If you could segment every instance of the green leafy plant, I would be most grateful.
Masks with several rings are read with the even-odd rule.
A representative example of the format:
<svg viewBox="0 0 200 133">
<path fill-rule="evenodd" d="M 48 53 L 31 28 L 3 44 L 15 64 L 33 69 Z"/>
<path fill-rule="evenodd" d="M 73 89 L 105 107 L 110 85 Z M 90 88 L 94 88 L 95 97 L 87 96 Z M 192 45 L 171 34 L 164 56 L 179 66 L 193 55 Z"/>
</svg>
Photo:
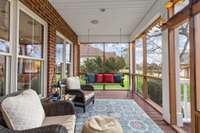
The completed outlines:
<svg viewBox="0 0 200 133">
<path fill-rule="evenodd" d="M 105 71 L 103 72 L 108 73 L 115 73 L 120 71 L 118 70 L 125 68 L 126 64 L 124 59 L 120 57 L 111 57 L 107 59 L 106 59 L 104 64 L 105 68 Z"/>
<path fill-rule="evenodd" d="M 90 58 L 89 60 L 89 58 L 85 61 L 84 62 L 82 66 L 81 64 L 81 72 L 86 73 L 115 73 L 120 71 L 118 70 L 124 69 L 126 67 L 126 63 L 124 59 L 125 58 L 119 57 L 112 57 L 105 59 L 105 61 L 103 61 L 103 59 L 99 56 L 95 57 L 97 58 Z"/>
</svg>

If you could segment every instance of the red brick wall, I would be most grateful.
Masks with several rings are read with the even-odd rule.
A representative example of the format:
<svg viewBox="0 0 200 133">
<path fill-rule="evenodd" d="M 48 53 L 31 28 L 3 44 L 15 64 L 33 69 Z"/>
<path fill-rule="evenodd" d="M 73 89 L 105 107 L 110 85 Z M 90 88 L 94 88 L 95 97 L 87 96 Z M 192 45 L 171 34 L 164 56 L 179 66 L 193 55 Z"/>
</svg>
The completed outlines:
<svg viewBox="0 0 200 133">
<path fill-rule="evenodd" d="M 55 62 L 56 44 L 55 46 L 56 42 L 56 31 L 54 27 L 50 25 L 48 27 L 48 76 L 47 81 L 48 79 L 47 83 L 48 81 L 47 85 L 48 83 L 48 95 L 51 91 L 51 88 L 50 90 L 53 81 L 55 81 L 55 66 L 56 66 Z"/>
<path fill-rule="evenodd" d="M 55 75 L 55 55 L 56 51 L 55 47 L 56 41 L 56 31 L 58 31 L 71 41 L 72 41 L 74 45 L 77 45 L 78 43 L 78 38 L 76 34 L 71 28 L 58 13 L 54 8 L 48 1 L 49 0 L 20 0 L 21 2 L 34 12 L 48 23 L 48 76 L 48 94 L 51 90 L 51 84 L 54 78 L 55 78 L 54 73 Z M 78 46 L 74 46 L 74 64 L 76 64 L 78 64 L 77 47 Z M 76 76 L 78 69 L 79 68 L 75 65 L 74 68 L 74 73 Z"/>
</svg>

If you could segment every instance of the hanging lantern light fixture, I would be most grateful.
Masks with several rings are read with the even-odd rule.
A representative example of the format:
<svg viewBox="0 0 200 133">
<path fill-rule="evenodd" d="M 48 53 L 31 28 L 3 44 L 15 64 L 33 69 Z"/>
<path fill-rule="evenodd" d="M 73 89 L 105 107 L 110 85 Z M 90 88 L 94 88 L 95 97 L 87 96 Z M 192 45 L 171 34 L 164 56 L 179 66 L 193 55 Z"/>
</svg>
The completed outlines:
<svg viewBox="0 0 200 133">
<path fill-rule="evenodd" d="M 172 1 L 168 1 L 165 5 L 165 8 L 170 9 L 171 8 L 176 4 L 182 4 L 186 1 L 184 0 L 176 0 Z"/>
<path fill-rule="evenodd" d="M 168 9 L 172 8 L 174 4 L 174 3 L 170 1 L 165 4 L 165 8 Z"/>
</svg>

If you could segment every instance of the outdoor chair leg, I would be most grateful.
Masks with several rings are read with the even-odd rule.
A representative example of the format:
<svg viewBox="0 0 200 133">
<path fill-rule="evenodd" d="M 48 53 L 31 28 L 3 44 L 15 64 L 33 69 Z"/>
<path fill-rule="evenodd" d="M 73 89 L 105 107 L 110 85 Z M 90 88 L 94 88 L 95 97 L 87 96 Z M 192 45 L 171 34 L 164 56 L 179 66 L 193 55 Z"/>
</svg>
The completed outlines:
<svg viewBox="0 0 200 133">
<path fill-rule="evenodd" d="M 122 80 L 121 85 L 123 88 L 124 86 L 124 82 Z"/>
<path fill-rule="evenodd" d="M 94 105 L 95 101 L 93 98 L 93 103 Z"/>
<path fill-rule="evenodd" d="M 83 107 L 83 111 L 85 114 L 86 110 L 86 106 Z"/>
</svg>

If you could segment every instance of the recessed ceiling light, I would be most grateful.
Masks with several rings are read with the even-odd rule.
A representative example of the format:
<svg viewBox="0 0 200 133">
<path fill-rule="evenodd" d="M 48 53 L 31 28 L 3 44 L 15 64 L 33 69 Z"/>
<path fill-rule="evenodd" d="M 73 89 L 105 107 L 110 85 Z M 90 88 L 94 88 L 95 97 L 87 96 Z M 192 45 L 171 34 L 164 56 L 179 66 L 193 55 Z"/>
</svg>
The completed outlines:
<svg viewBox="0 0 200 133">
<path fill-rule="evenodd" d="M 91 23 L 94 24 L 98 24 L 100 22 L 97 20 L 91 20 Z"/>
<path fill-rule="evenodd" d="M 2 14 L 6 14 L 6 11 L 4 10 L 0 10 L 0 11 Z"/>
</svg>

